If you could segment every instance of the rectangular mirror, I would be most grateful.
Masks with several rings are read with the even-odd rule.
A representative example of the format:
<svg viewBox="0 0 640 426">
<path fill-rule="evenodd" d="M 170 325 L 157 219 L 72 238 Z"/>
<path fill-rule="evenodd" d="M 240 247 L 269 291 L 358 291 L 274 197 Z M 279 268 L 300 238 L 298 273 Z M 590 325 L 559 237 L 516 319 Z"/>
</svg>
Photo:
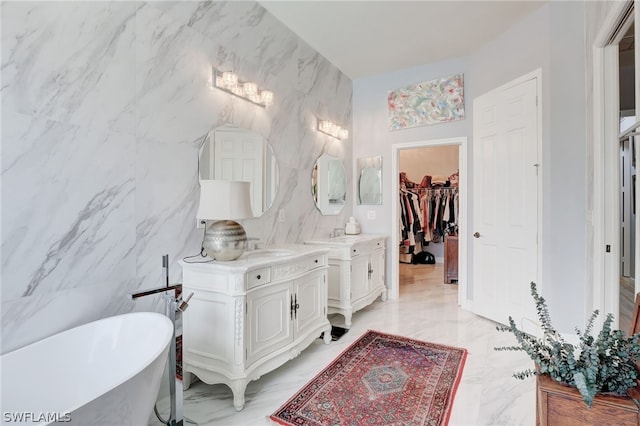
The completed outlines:
<svg viewBox="0 0 640 426">
<path fill-rule="evenodd" d="M 357 159 L 358 185 L 358 205 L 382 205 L 382 157 L 380 156 L 373 157 L 361 158 Z"/>
</svg>

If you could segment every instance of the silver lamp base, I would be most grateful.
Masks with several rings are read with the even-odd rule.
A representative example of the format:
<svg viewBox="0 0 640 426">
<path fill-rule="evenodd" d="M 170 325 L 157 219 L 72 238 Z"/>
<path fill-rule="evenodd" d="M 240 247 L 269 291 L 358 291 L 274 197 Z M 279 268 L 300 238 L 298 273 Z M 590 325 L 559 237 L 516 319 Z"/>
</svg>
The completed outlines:
<svg viewBox="0 0 640 426">
<path fill-rule="evenodd" d="M 221 261 L 227 261 L 234 260 L 241 256 L 246 249 L 247 239 L 245 231 L 239 223 L 229 220 L 222 220 L 211 223 L 207 226 L 203 242 L 203 247 L 209 257 Z"/>
</svg>

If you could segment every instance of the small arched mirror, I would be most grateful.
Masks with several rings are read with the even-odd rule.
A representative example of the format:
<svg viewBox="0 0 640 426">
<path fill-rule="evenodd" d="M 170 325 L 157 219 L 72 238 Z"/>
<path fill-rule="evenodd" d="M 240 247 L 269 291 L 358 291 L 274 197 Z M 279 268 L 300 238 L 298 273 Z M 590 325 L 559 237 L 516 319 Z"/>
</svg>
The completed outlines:
<svg viewBox="0 0 640 426">
<path fill-rule="evenodd" d="M 346 173 L 341 160 L 328 154 L 323 154 L 317 160 L 314 166 L 312 177 L 312 194 L 317 207 L 323 215 L 338 215 L 342 210 L 346 200 L 346 189 L 347 185 L 346 178 Z"/>
<path fill-rule="evenodd" d="M 199 179 L 206 179 L 240 181 L 247 181 L 251 183 L 251 198 L 253 215 L 258 218 L 272 205 L 277 193 L 279 179 L 277 162 L 272 147 L 259 133 L 232 125 L 225 125 L 211 130 L 206 137 L 199 151 Z"/>
<path fill-rule="evenodd" d="M 378 205 L 382 204 L 382 159 L 381 155 L 376 157 L 360 158 L 357 160 L 358 172 L 358 204 L 363 205 Z"/>
</svg>

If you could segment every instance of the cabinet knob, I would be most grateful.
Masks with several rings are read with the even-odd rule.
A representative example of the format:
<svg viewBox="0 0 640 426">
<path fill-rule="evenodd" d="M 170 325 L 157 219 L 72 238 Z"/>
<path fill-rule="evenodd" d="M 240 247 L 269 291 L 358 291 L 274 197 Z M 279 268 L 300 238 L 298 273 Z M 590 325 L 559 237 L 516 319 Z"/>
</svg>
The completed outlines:
<svg viewBox="0 0 640 426">
<path fill-rule="evenodd" d="M 316 259 L 313 261 L 317 264 L 319 262 L 318 259 Z"/>
<path fill-rule="evenodd" d="M 259 273 L 256 277 L 258 280 L 261 279 L 261 275 Z"/>
<path fill-rule="evenodd" d="M 472 235 L 476 238 L 479 238 L 481 236 L 479 232 L 476 232 Z"/>
</svg>

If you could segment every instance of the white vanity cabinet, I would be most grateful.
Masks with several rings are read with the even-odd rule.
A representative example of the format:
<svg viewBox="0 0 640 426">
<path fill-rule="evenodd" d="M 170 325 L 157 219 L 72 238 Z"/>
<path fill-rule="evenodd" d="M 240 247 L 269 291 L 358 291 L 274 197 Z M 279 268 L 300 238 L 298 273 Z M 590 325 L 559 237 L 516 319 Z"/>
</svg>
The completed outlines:
<svg viewBox="0 0 640 426">
<path fill-rule="evenodd" d="M 328 309 L 329 314 L 338 313 L 344 316 L 346 328 L 350 328 L 353 313 L 371 304 L 380 296 L 382 300 L 386 301 L 385 270 L 385 236 L 365 234 L 310 240 L 304 244 L 330 247 L 329 258 Z"/>
<path fill-rule="evenodd" d="M 207 384 L 225 383 L 233 392 L 235 410 L 242 410 L 245 402 L 244 393 L 248 383 L 275 369 L 296 356 L 324 332 L 324 342 L 329 344 L 331 326 L 327 319 L 328 248 L 295 245 L 284 248 L 259 250 L 246 252 L 238 260 L 226 262 L 196 263 L 179 262 L 183 270 L 183 294 L 194 293 L 183 316 L 183 385 L 188 389 L 192 373 Z"/>
</svg>

